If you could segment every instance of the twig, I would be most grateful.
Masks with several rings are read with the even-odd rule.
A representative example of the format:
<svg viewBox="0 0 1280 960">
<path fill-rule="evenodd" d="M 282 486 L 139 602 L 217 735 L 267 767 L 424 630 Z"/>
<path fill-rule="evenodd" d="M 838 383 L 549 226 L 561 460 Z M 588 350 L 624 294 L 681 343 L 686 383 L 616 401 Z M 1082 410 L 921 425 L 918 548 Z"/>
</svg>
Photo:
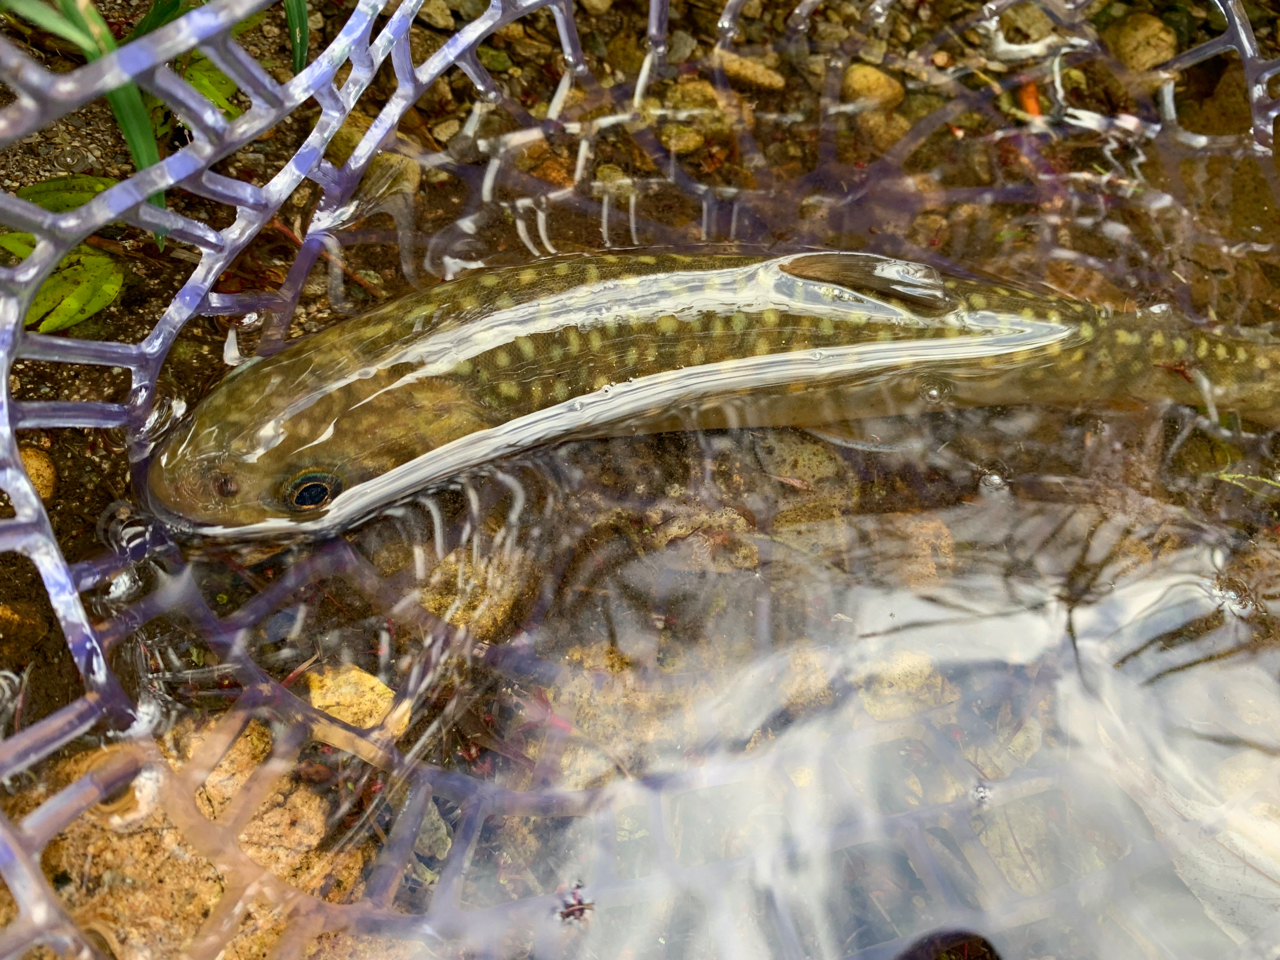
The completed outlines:
<svg viewBox="0 0 1280 960">
<path fill-rule="evenodd" d="M 385 299 L 385 293 L 376 286 L 351 270 L 340 260 L 334 257 L 326 251 L 322 250 L 319 256 L 339 268 L 348 279 L 360 286 L 377 299 Z M 283 235 L 301 249 L 302 243 L 301 239 L 286 225 L 277 218 L 273 218 L 267 226 Z"/>
</svg>

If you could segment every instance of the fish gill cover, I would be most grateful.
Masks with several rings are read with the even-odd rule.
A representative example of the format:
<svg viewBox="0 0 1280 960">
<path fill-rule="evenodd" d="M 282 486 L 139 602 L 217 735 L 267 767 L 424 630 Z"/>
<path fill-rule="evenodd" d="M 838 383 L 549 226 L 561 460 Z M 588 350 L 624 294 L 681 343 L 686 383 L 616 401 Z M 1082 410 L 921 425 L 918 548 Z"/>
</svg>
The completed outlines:
<svg viewBox="0 0 1280 960">
<path fill-rule="evenodd" d="M 1248 957 L 1274 954 L 1280 940 L 1275 649 L 1274 453 L 1268 433 L 1213 406 L 1163 410 L 949 407 L 945 380 L 915 385 L 936 409 L 855 432 L 719 431 L 572 443 L 488 464 L 335 540 L 272 551 L 181 546 L 130 501 L 123 464 L 140 476 L 156 438 L 227 369 L 339 317 L 468 269 L 613 248 L 860 250 L 1054 292 L 1124 312 L 1141 307 L 1265 340 L 1277 311 L 1276 10 L 1254 3 L 774 3 L 480 2 L 322 3 L 295 9 L 218 0 L 91 59 L 13 9 L 0 40 L 1 221 L 13 231 L 0 277 L 5 590 L 0 606 L 2 955 L 618 957 Z M 138 171 L 102 98 L 134 82 L 163 159 Z M 104 21 L 123 42 L 143 10 L 103 4 Z M 69 334 L 35 332 L 59 301 Z"/>
</svg>

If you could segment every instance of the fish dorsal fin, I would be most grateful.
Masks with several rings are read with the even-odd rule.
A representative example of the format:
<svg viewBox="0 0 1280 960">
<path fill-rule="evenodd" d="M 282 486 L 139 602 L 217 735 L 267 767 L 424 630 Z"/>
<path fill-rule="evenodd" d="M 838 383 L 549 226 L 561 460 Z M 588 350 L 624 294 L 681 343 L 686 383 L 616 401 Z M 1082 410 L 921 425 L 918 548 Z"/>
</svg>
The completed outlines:
<svg viewBox="0 0 1280 960">
<path fill-rule="evenodd" d="M 780 264 L 782 271 L 798 279 L 838 286 L 868 298 L 895 301 L 925 316 L 943 316 L 958 305 L 948 293 L 941 275 L 931 266 L 874 255 L 850 252 L 840 253 L 801 254 Z"/>
</svg>

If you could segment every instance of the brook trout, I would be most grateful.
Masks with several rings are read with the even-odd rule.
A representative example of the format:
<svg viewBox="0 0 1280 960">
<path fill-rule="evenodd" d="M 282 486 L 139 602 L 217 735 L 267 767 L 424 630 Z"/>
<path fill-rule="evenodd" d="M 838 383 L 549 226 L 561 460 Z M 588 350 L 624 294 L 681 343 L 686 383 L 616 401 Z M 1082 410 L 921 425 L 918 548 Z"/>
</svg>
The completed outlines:
<svg viewBox="0 0 1280 960">
<path fill-rule="evenodd" d="M 182 532 L 233 538 L 329 536 L 402 497 L 510 452 L 553 441 L 688 428 L 811 426 L 946 407 L 1035 402 L 1119 406 L 1171 401 L 1239 414 L 1266 427 L 1280 423 L 1280 397 L 1270 386 L 1273 366 L 1280 368 L 1280 345 L 1197 328 L 1160 309 L 1116 316 L 1089 305 L 946 276 L 927 266 L 861 253 L 806 253 L 768 258 L 730 255 L 601 255 L 566 257 L 474 273 L 387 305 L 235 369 L 158 447 L 148 471 L 148 497 L 158 514 Z"/>
</svg>

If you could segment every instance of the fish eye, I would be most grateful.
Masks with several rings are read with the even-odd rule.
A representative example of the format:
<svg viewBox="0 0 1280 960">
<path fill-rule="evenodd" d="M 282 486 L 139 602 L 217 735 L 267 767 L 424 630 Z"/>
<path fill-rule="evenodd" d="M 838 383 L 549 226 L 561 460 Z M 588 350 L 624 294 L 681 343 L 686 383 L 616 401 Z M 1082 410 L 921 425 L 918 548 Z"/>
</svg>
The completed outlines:
<svg viewBox="0 0 1280 960">
<path fill-rule="evenodd" d="M 310 511 L 328 504 L 342 492 L 343 487 L 341 481 L 334 475 L 321 472 L 309 471 L 296 476 L 286 488 L 284 499 L 286 506 L 296 511 Z"/>
</svg>

